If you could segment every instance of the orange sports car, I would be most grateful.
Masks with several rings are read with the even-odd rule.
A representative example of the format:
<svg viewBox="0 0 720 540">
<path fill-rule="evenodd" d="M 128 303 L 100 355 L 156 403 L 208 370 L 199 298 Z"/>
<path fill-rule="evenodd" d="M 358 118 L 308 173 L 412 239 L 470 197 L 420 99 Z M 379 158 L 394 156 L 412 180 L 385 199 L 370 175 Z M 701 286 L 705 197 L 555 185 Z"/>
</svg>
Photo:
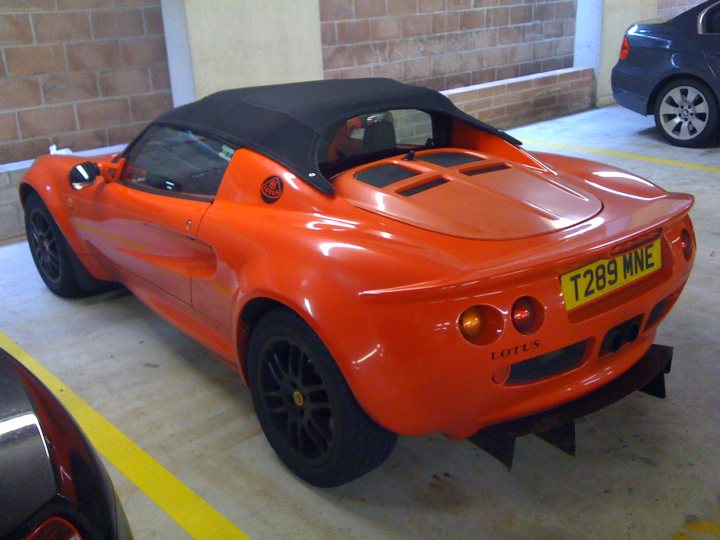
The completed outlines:
<svg viewBox="0 0 720 540">
<path fill-rule="evenodd" d="M 637 176 L 600 163 L 523 150 L 517 140 L 465 114 L 438 92 L 380 78 L 299 83 L 223 91 L 170 111 L 151 123 L 122 153 L 89 162 L 75 156 L 41 156 L 20 184 L 30 248 L 40 275 L 53 293 L 74 297 L 118 281 L 166 319 L 213 351 L 249 385 L 258 419 L 271 446 L 292 471 L 311 484 L 328 487 L 348 482 L 382 464 L 399 435 L 445 434 L 455 439 L 468 438 L 510 465 L 515 437 L 534 432 L 567 452 L 574 452 L 574 419 L 640 389 L 661 397 L 673 349 L 653 343 L 658 325 L 680 296 L 694 261 L 695 241 L 689 213 L 693 197 L 669 192 Z"/>
</svg>

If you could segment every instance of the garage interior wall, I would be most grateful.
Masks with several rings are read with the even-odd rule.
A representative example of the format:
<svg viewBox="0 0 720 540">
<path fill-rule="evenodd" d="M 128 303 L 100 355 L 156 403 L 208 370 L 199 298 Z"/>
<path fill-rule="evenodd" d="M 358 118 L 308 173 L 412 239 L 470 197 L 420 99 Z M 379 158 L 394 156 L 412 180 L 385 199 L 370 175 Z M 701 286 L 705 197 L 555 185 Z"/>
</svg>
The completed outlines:
<svg viewBox="0 0 720 540">
<path fill-rule="evenodd" d="M 210 3 L 184 0 L 187 31 L 196 97 L 201 97 L 221 89 L 322 79 L 322 60 L 319 48 L 320 38 L 319 10 L 317 0 L 275 0 L 271 2 L 258 2 L 254 0 L 214 0 Z M 169 0 L 173 3 L 181 0 Z"/>
<path fill-rule="evenodd" d="M 296 80 L 369 75 L 386 76 L 443 89 L 465 87 L 452 97 L 465 110 L 506 127 L 587 108 L 594 104 L 587 91 L 597 80 L 599 105 L 610 103 L 609 71 L 616 60 L 623 29 L 639 18 L 674 15 L 700 2 L 684 0 L 551 0 L 526 3 L 514 0 L 281 0 L 270 2 L 219 0 L 209 3 L 184 0 L 161 0 L 139 0 L 35 0 L 28 2 L 0 0 L 0 240 L 22 235 L 22 214 L 15 189 L 29 160 L 47 151 L 51 143 L 77 151 L 127 143 L 149 120 L 173 106 L 172 97 L 180 96 L 175 105 L 222 88 Z M 602 17 L 589 18 L 598 28 L 596 43 L 582 53 L 595 59 L 568 66 L 579 49 L 576 36 L 587 35 L 575 13 L 585 4 L 601 6 Z M 182 75 L 171 88 L 166 46 L 171 49 L 170 70 Z M 183 31 L 166 37 L 163 24 L 168 24 Z M 162 21 L 165 13 L 173 15 L 171 21 Z M 574 73 L 547 70 L 575 69 Z"/>
<path fill-rule="evenodd" d="M 30 159 L 48 151 L 49 144 L 80 150 L 125 143 L 148 121 L 171 106 L 167 61 L 159 0 L 137 0 L 125 2 L 65 0 L 35 0 L 31 2 L 12 2 L 1 0 L 0 5 L 0 164 Z"/>
<path fill-rule="evenodd" d="M 572 67 L 575 26 L 576 0 L 549 1 L 530 3 L 519 0 L 488 2 L 429 0 L 390 2 L 371 0 L 340 1 L 336 0 L 320 0 L 325 78 L 341 78 L 381 76 L 442 90 Z"/>
</svg>

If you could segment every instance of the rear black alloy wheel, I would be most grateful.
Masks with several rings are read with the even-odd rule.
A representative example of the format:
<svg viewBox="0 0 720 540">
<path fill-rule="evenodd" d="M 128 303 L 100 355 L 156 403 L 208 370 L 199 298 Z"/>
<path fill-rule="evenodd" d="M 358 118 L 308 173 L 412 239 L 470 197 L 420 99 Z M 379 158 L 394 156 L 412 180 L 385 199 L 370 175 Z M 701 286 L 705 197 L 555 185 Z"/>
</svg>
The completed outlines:
<svg viewBox="0 0 720 540">
<path fill-rule="evenodd" d="M 257 416 L 268 441 L 284 464 L 301 478 L 318 487 L 332 487 L 346 483 L 368 472 L 381 464 L 389 455 L 395 444 L 397 436 L 381 427 L 368 417 L 356 401 L 330 353 L 319 338 L 303 320 L 289 310 L 276 310 L 263 317 L 253 330 L 248 350 L 248 377 Z"/>
<path fill-rule="evenodd" d="M 259 385 L 264 407 L 277 431 L 286 433 L 287 442 L 292 449 L 312 463 L 321 463 L 326 460 L 333 442 L 332 408 L 325 385 L 308 355 L 297 343 L 284 337 L 276 337 L 267 341 L 261 352 L 261 359 Z"/>
<path fill-rule="evenodd" d="M 41 277 L 49 289 L 56 294 L 63 297 L 76 297 L 84 293 L 78 282 L 74 273 L 71 259 L 74 255 L 47 208 L 37 194 L 31 194 L 25 204 L 25 226 L 28 242 L 35 265 Z"/>
<path fill-rule="evenodd" d="M 685 147 L 698 147 L 704 144 L 716 133 L 718 118 L 718 107 L 717 100 L 711 89 L 701 82 L 693 79 L 679 79 L 670 83 L 660 90 L 654 109 L 656 127 L 663 136 L 674 145 Z"/>
</svg>

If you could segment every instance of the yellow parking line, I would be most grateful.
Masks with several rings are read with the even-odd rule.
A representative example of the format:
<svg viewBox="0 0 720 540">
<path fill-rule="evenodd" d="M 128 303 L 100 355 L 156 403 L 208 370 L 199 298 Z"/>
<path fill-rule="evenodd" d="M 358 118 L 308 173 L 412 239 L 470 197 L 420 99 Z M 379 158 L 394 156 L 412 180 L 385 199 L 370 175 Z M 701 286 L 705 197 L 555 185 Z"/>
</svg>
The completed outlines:
<svg viewBox="0 0 720 540">
<path fill-rule="evenodd" d="M 523 142 L 529 144 L 560 148 L 584 152 L 600 154 L 631 159 L 644 161 L 661 164 L 711 172 L 720 173 L 720 168 L 660 158 L 616 151 L 584 147 L 561 143 L 557 143 L 538 140 L 524 140 Z"/>
<path fill-rule="evenodd" d="M 0 346 L 17 359 L 50 389 L 74 417 L 97 450 L 116 468 L 163 510 L 194 539 L 236 539 L 249 540 L 249 536 L 236 526 L 130 439 L 6 335 L 0 331 Z"/>
<path fill-rule="evenodd" d="M 720 522 L 702 520 L 685 523 L 684 527 L 690 531 L 701 534 L 715 537 L 720 539 Z"/>
</svg>

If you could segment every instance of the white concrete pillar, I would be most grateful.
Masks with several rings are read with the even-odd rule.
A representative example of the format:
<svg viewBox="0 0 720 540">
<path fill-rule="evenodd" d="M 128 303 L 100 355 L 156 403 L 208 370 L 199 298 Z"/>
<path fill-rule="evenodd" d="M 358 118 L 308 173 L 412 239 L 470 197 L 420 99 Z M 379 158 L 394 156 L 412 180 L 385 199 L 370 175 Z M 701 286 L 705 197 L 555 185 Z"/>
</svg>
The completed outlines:
<svg viewBox="0 0 720 540">
<path fill-rule="evenodd" d="M 180 105 L 222 89 L 320 79 L 324 78 L 321 43 L 319 4 L 318 0 L 268 0 L 260 2 L 256 0 L 161 0 L 174 105 Z"/>
<path fill-rule="evenodd" d="M 595 69 L 597 85 L 596 96 L 596 105 L 603 106 L 614 103 L 611 86 L 611 70 L 617 62 L 623 35 L 631 24 L 643 20 L 655 18 L 658 12 L 658 0 L 577 0 L 577 20 L 575 42 L 575 67 L 591 67 Z"/>
</svg>

